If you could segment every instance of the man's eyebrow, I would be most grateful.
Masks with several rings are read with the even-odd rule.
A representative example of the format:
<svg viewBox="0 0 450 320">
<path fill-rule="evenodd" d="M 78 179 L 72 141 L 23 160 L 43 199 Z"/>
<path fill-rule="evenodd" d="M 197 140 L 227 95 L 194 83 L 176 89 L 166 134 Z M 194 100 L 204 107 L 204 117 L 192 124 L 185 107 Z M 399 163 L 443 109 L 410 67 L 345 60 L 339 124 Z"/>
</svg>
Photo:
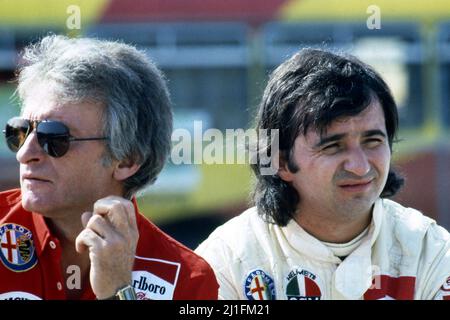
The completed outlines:
<svg viewBox="0 0 450 320">
<path fill-rule="evenodd" d="M 347 135 L 344 133 L 342 134 L 336 134 L 325 137 L 321 137 L 319 142 L 313 147 L 318 148 L 328 143 L 338 141 L 345 137 Z M 369 130 L 364 132 L 362 136 L 364 137 L 368 137 L 378 135 L 382 136 L 382 137 L 386 138 L 386 134 L 382 131 L 378 129 L 372 129 L 374 130 Z"/>
<path fill-rule="evenodd" d="M 377 135 L 379 135 L 385 138 L 386 138 L 386 134 L 382 131 L 378 129 L 373 129 L 375 130 L 370 130 L 366 131 L 363 133 L 363 137 L 367 137 Z"/>
<path fill-rule="evenodd" d="M 324 137 L 321 136 L 320 141 L 313 147 L 318 148 L 330 142 L 342 140 L 341 139 L 347 135 L 345 134 L 335 134 L 330 136 Z"/>
</svg>

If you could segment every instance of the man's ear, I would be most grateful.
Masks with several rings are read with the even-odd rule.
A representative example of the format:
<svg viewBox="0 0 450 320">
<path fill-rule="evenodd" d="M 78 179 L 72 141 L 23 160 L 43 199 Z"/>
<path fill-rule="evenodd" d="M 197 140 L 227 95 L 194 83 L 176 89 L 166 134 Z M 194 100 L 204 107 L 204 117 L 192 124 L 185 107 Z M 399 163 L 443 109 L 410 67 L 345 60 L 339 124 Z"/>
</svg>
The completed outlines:
<svg viewBox="0 0 450 320">
<path fill-rule="evenodd" d="M 291 182 L 293 179 L 293 173 L 289 170 L 287 157 L 286 152 L 280 152 L 279 155 L 279 166 L 277 174 L 283 180 L 287 182 Z"/>
<path fill-rule="evenodd" d="M 125 180 L 136 173 L 139 169 L 141 166 L 130 160 L 122 160 L 124 161 L 117 162 L 114 167 L 113 176 L 117 181 L 121 181 Z"/>
</svg>

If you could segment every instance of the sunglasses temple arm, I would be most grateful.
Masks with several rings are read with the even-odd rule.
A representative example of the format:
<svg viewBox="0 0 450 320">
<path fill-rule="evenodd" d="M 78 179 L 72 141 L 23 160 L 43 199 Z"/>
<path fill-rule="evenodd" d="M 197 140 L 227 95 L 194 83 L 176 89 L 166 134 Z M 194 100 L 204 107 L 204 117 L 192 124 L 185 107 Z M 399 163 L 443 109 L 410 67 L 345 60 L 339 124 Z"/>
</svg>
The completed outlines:
<svg viewBox="0 0 450 320">
<path fill-rule="evenodd" d="M 109 138 L 107 137 L 102 137 L 86 138 L 74 138 L 72 137 L 68 140 L 71 141 L 83 141 L 100 140 L 106 140 Z"/>
</svg>

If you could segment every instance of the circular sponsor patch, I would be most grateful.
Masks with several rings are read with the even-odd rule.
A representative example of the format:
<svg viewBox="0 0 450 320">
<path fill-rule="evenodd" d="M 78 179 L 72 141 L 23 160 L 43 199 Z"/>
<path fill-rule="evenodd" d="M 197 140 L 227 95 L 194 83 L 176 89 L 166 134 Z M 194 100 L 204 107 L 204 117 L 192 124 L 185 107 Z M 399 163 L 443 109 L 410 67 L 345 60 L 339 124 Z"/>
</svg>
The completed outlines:
<svg viewBox="0 0 450 320">
<path fill-rule="evenodd" d="M 0 294 L 0 300 L 42 300 L 41 298 L 33 294 L 27 292 L 15 291 L 13 292 L 8 292 Z"/>
<path fill-rule="evenodd" d="M 24 227 L 13 223 L 7 223 L 0 226 L 0 259 L 5 266 L 9 269 L 16 272 L 21 272 L 26 271 L 34 267 L 37 263 L 37 259 L 31 231 Z"/>
<path fill-rule="evenodd" d="M 258 269 L 249 273 L 249 274 L 246 278 L 244 286 L 244 292 L 246 296 L 249 300 L 276 300 L 275 287 L 273 279 L 262 270 Z"/>
<path fill-rule="evenodd" d="M 322 294 L 318 282 L 317 276 L 311 272 L 305 269 L 297 267 L 290 271 L 286 278 L 287 282 L 286 289 L 286 295 L 288 300 L 320 300 Z"/>
<path fill-rule="evenodd" d="M 443 291 L 450 292 L 450 277 L 448 277 L 443 285 L 442 284 L 441 290 Z"/>
</svg>

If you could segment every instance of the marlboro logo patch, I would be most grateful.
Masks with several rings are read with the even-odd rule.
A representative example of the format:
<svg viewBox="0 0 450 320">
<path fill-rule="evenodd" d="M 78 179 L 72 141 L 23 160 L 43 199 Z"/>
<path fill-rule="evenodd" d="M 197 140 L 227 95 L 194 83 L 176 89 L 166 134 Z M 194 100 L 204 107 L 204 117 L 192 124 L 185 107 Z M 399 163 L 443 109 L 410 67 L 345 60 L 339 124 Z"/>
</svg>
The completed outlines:
<svg viewBox="0 0 450 320">
<path fill-rule="evenodd" d="M 132 273 L 132 285 L 134 288 L 137 296 L 139 300 L 172 300 L 178 279 L 180 268 L 180 264 L 178 263 L 164 260 L 148 258 L 136 257 L 135 262 L 134 270 Z"/>
</svg>

